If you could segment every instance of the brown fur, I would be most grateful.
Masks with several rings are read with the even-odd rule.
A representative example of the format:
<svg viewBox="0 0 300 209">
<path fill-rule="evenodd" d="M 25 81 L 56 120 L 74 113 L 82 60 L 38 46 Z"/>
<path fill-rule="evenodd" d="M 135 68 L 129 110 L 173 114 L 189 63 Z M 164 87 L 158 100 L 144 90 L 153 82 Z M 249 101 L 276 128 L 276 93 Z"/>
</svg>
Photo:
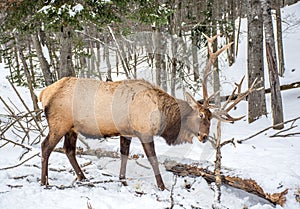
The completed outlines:
<svg viewBox="0 0 300 209">
<path fill-rule="evenodd" d="M 111 136 L 121 136 L 126 137 L 121 140 L 121 144 L 131 137 L 139 137 L 148 156 L 154 156 L 153 160 L 149 158 L 150 162 L 154 169 L 159 187 L 165 189 L 159 173 L 154 147 L 154 144 L 152 140 L 154 135 L 159 135 L 163 137 L 169 145 L 178 144 L 187 142 L 192 143 L 193 136 L 197 136 L 201 140 L 208 135 L 211 116 L 210 110 L 204 108 L 188 95 L 187 101 L 176 99 L 160 89 L 143 80 L 127 80 L 115 82 L 105 82 L 89 79 L 67 78 L 63 78 L 42 91 L 39 98 L 43 105 L 49 126 L 49 133 L 42 145 L 43 162 L 42 179 L 42 184 L 46 183 L 48 160 L 50 153 L 63 136 L 68 140 L 73 141 L 71 152 L 68 146 L 71 142 L 65 142 L 68 153 L 73 153 L 74 145 L 78 133 L 85 135 L 96 137 Z M 84 178 L 82 173 L 73 154 L 68 154 L 70 161 L 80 179 Z M 125 176 L 127 156 L 122 161 L 120 176 Z M 122 152 L 128 154 L 130 143 L 123 150 L 121 147 Z M 203 114 L 207 117 L 201 119 L 198 114 Z"/>
</svg>

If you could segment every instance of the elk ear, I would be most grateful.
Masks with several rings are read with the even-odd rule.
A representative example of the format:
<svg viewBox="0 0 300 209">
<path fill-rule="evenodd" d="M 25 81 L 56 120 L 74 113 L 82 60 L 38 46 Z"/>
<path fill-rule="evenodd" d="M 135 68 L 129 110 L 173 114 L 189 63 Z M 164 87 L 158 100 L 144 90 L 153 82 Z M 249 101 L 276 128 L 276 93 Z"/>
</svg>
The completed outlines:
<svg viewBox="0 0 300 209">
<path fill-rule="evenodd" d="M 186 92 L 185 94 L 186 98 L 186 100 L 190 106 L 194 109 L 197 109 L 198 105 L 198 103 L 190 94 Z"/>
</svg>

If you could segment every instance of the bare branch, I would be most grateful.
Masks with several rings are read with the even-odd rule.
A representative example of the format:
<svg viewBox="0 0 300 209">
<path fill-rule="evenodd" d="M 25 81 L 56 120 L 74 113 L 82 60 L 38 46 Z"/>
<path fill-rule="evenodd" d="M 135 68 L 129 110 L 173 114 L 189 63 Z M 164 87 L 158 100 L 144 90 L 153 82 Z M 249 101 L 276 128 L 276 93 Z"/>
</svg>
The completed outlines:
<svg viewBox="0 0 300 209">
<path fill-rule="evenodd" d="M 220 146 L 222 147 L 228 144 L 233 144 L 231 145 L 235 146 L 234 139 L 233 137 L 231 140 L 229 140 L 222 142 Z"/>
<path fill-rule="evenodd" d="M 22 144 L 19 143 L 11 140 L 3 137 L 4 136 L 0 136 L 0 139 L 11 143 L 15 145 L 19 146 L 26 149 L 30 151 L 32 150 L 32 147 Z"/>
<path fill-rule="evenodd" d="M 0 168 L 0 170 L 6 170 L 10 169 L 15 168 L 23 164 L 28 161 L 37 156 L 39 156 L 40 152 L 39 152 L 35 154 L 25 160 L 21 162 L 16 165 L 11 166 L 2 168 Z"/>
<path fill-rule="evenodd" d="M 37 120 L 36 115 L 33 115 L 32 111 L 30 111 L 30 110 L 19 93 L 11 81 L 9 79 L 9 82 L 11 85 L 13 89 L 19 98 L 23 105 L 27 111 L 29 114 L 30 112 L 30 114 L 35 122 L 35 123 L 39 130 L 42 135 L 44 136 L 42 131 L 43 131 L 40 126 Z"/>
<path fill-rule="evenodd" d="M 282 125 L 288 123 L 293 122 L 299 119 L 300 119 L 300 117 L 296 117 L 296 118 L 288 120 L 279 124 L 273 125 L 266 128 L 244 139 L 238 140 L 236 141 L 239 143 L 241 143 L 250 139 L 270 129 L 274 128 L 274 126 Z"/>
</svg>

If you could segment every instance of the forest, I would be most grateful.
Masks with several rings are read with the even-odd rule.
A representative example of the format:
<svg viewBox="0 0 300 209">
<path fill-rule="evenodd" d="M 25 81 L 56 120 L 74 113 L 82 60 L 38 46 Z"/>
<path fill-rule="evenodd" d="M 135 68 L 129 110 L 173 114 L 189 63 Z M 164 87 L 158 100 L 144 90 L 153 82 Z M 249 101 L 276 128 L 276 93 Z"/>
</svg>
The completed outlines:
<svg viewBox="0 0 300 209">
<path fill-rule="evenodd" d="M 0 155 L 9 156 L 0 161 L 0 178 L 5 181 L 0 187 L 0 199 L 5 199 L 0 208 L 39 208 L 45 197 L 58 201 L 61 195 L 67 195 L 67 200 L 78 197 L 74 203 L 49 204 L 48 208 L 73 208 L 79 206 L 85 208 L 116 208 L 125 201 L 124 208 L 140 208 L 145 200 L 150 208 L 263 208 L 294 208 L 300 205 L 300 181 L 298 163 L 291 163 L 297 159 L 300 143 L 296 141 L 299 136 L 299 113 L 298 109 L 300 80 L 295 48 L 287 47 L 290 36 L 299 34 L 300 21 L 298 0 L 223 0 L 185 0 L 39 0 L 1 0 L 0 5 L 0 81 Z M 63 155 L 64 151 L 61 143 L 54 150 L 49 165 L 51 186 L 38 186 L 40 179 L 41 145 L 48 132 L 48 125 L 38 97 L 42 89 L 65 77 L 90 78 L 107 82 L 123 80 L 144 79 L 174 97 L 184 99 L 187 91 L 201 104 L 209 108 L 213 115 L 209 139 L 206 144 L 200 145 L 196 139 L 192 145 L 180 145 L 172 149 L 155 137 L 158 159 L 168 191 L 159 191 L 154 182 L 154 176 L 140 144 L 133 141 L 129 155 L 128 188 L 121 186 L 118 178 L 120 143 L 114 138 L 89 139 L 79 135 L 76 151 L 79 164 L 88 176 L 89 182 L 69 182 L 77 176 Z M 21 197 L 24 189 L 33 202 L 7 205 L 16 197 Z M 104 204 L 97 202 L 97 188 L 104 199 Z M 292 174 L 273 173 L 286 168 L 291 169 Z M 255 168 L 261 156 L 262 166 Z M 119 202 L 113 199 L 122 192 Z M 278 182 L 269 183 L 278 176 Z M 235 164 L 230 161 L 241 157 Z M 299 40 L 295 38 L 294 43 L 297 47 Z M 282 154 L 285 160 L 281 161 Z"/>
</svg>

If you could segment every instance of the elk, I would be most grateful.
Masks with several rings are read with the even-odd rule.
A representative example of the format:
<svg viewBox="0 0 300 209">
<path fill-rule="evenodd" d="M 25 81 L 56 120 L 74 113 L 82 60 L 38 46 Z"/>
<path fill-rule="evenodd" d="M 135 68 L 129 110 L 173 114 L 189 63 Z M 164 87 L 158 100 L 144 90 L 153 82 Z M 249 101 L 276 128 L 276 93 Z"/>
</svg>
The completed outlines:
<svg viewBox="0 0 300 209">
<path fill-rule="evenodd" d="M 173 97 L 161 89 L 144 80 L 126 80 L 114 82 L 105 82 L 89 79 L 66 77 L 49 86 L 42 91 L 39 98 L 42 103 L 48 124 L 49 128 L 49 132 L 42 144 L 42 162 L 41 185 L 48 185 L 48 162 L 50 154 L 64 135 L 64 150 L 77 176 L 78 181 L 86 178 L 75 158 L 76 141 L 78 134 L 93 137 L 103 137 L 120 136 L 120 142 L 121 162 L 119 178 L 126 184 L 126 168 L 129 152 L 132 137 L 138 137 L 142 144 L 145 153 L 151 165 L 154 172 L 158 188 L 162 190 L 166 189 L 159 170 L 159 164 L 156 156 L 153 138 L 155 136 L 159 136 L 163 137 L 168 145 L 175 145 L 185 143 L 192 143 L 193 136 L 196 136 L 200 142 L 205 142 L 208 138 L 211 120 L 214 116 L 209 109 L 209 105 L 206 86 L 203 86 L 203 93 L 205 101 L 203 105 L 197 102 L 190 94 L 186 93 L 186 101 Z M 219 54 L 226 49 L 226 46 L 216 52 Z"/>
</svg>

